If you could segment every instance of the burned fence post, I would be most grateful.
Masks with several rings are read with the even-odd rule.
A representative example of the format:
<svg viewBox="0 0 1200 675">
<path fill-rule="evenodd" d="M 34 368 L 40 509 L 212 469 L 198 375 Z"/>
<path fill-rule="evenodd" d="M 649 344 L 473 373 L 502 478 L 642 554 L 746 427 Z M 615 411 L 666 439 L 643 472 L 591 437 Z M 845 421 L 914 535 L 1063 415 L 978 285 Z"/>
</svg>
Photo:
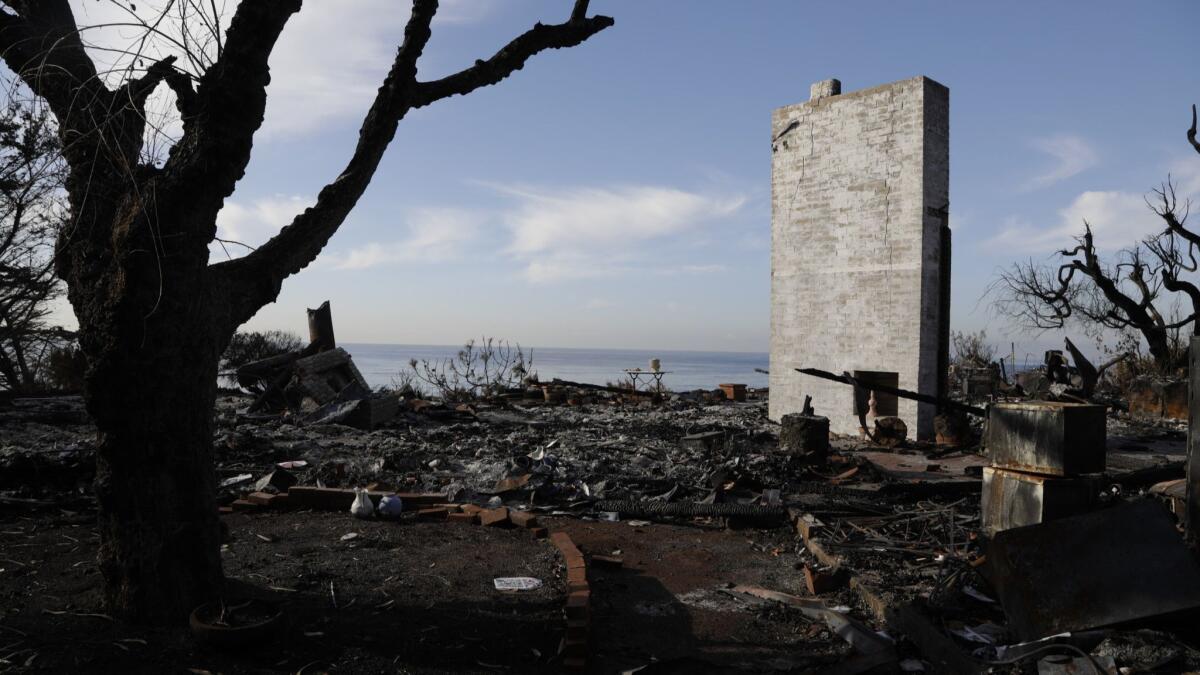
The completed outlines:
<svg viewBox="0 0 1200 675">
<path fill-rule="evenodd" d="M 1193 546 L 1200 546 L 1200 432 L 1196 429 L 1200 421 L 1200 336 L 1192 336 L 1189 353 L 1189 408 L 1186 504 L 1185 522 L 1188 539 Z"/>
<path fill-rule="evenodd" d="M 812 414 L 790 413 L 782 416 L 779 443 L 780 449 L 788 454 L 799 457 L 804 457 L 816 462 L 824 462 L 829 450 L 829 440 L 830 424 L 828 418 Z"/>
<path fill-rule="evenodd" d="M 307 309 L 307 317 L 309 329 L 310 348 L 317 352 L 335 349 L 336 344 L 331 316 L 330 304 L 328 300 L 315 309 Z"/>
</svg>

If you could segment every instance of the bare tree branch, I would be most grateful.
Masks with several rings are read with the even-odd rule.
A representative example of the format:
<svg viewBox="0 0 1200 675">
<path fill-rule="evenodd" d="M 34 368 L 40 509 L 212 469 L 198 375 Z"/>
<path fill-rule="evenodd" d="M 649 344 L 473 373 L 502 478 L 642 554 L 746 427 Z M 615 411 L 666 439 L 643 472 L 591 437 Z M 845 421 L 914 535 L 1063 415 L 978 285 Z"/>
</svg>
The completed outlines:
<svg viewBox="0 0 1200 675">
<path fill-rule="evenodd" d="M 46 0 L 34 2 L 9 2 L 19 12 L 20 16 L 0 11 L 0 58 L 37 94 L 48 102 L 62 126 L 71 131 L 88 126 L 88 108 L 108 91 L 98 79 L 96 66 L 86 53 L 77 31 L 74 17 L 67 0 Z"/>
<path fill-rule="evenodd" d="M 286 23 L 301 8 L 300 0 L 259 0 L 240 2 L 232 18 L 219 59 L 202 75 L 194 96 L 186 93 L 184 106 L 195 116 L 191 123 L 185 118 L 185 134 L 172 149 L 170 158 L 164 167 L 164 173 L 175 177 L 175 186 L 185 186 L 200 179 L 217 189 L 204 192 L 219 199 L 198 206 L 201 210 L 215 214 L 243 175 L 250 158 L 253 136 L 262 124 L 266 103 L 266 88 L 269 82 L 268 59 Z M 181 83 L 171 86 L 178 96 Z"/>
<path fill-rule="evenodd" d="M 214 283 L 238 290 L 231 299 L 231 319 L 236 325 L 248 320 L 261 306 L 275 299 L 285 278 L 298 272 L 314 260 L 366 189 L 401 119 L 412 109 L 455 94 L 465 94 L 477 88 L 499 82 L 524 65 L 528 58 L 544 50 L 574 46 L 614 23 L 609 17 L 581 18 L 550 26 L 539 24 L 512 41 L 491 58 L 459 73 L 437 81 L 423 83 L 416 81 L 416 64 L 429 37 L 429 27 L 437 8 L 436 0 L 416 0 L 395 60 L 363 122 L 354 154 L 339 176 L 321 190 L 315 205 L 299 215 L 273 238 L 245 257 L 211 265 Z M 233 48 L 232 36 L 227 51 Z"/>
<path fill-rule="evenodd" d="M 557 49 L 575 46 L 602 30 L 613 25 L 613 20 L 605 15 L 588 18 L 575 18 L 574 14 L 568 23 L 552 25 L 538 24 L 513 40 L 488 59 L 476 61 L 475 65 L 450 76 L 433 81 L 419 83 L 413 96 L 412 107 L 422 107 L 436 101 L 455 95 L 466 94 L 480 87 L 496 84 L 524 66 L 525 61 L 538 52 L 551 48 Z M 582 6 L 586 10 L 587 2 L 576 4 L 576 12 Z"/>
<path fill-rule="evenodd" d="M 1199 154 L 1200 152 L 1200 141 L 1197 140 L 1197 108 L 1194 103 L 1192 106 L 1192 122 L 1190 127 L 1187 132 L 1187 137 L 1189 142 Z"/>
</svg>

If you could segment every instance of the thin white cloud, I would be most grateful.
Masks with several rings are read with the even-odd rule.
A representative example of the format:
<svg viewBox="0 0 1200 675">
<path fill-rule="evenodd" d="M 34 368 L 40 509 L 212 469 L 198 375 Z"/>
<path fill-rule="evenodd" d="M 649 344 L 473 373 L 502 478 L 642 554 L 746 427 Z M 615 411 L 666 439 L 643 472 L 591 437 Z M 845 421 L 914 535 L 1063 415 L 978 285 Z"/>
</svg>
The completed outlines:
<svg viewBox="0 0 1200 675">
<path fill-rule="evenodd" d="M 1051 157 L 1054 162 L 1047 170 L 1031 179 L 1026 185 L 1026 189 L 1035 189 L 1044 188 L 1071 177 L 1097 165 L 1099 161 L 1099 152 L 1083 137 L 1065 134 L 1060 135 L 1032 140 L 1033 147 Z"/>
<path fill-rule="evenodd" d="M 1071 204 L 1059 211 L 1058 223 L 1048 228 L 1038 228 L 1025 221 L 1010 218 L 1006 220 L 1000 233 L 983 243 L 984 248 L 995 251 L 1003 250 L 1015 253 L 1047 253 L 1072 246 L 1073 237 L 1083 234 L 1085 221 L 1091 225 L 1097 250 L 1110 251 L 1132 245 L 1164 228 L 1163 221 L 1148 207 L 1143 194 L 1118 191 L 1088 191 L 1077 196 Z"/>
<path fill-rule="evenodd" d="M 512 237 L 506 252 L 525 264 L 524 277 L 535 282 L 608 276 L 626 271 L 635 262 L 670 250 L 681 242 L 680 235 L 695 235 L 706 225 L 732 215 L 746 202 L 744 197 L 716 197 L 668 187 L 640 186 L 553 189 L 523 186 L 491 185 L 495 189 L 517 201 L 517 206 L 503 216 Z"/>
<path fill-rule="evenodd" d="M 329 263 L 334 269 L 357 270 L 397 262 L 442 262 L 458 258 L 466 247 L 479 235 L 483 217 L 476 212 L 454 208 L 423 208 L 414 211 L 408 221 L 409 237 L 400 241 L 386 243 L 372 242 L 341 254 L 333 254 L 328 257 Z"/>
<path fill-rule="evenodd" d="M 660 273 L 666 275 L 673 275 L 688 274 L 695 275 L 718 274 L 727 272 L 729 268 L 723 264 L 686 264 L 664 269 Z"/>
<path fill-rule="evenodd" d="M 276 234 L 282 227 L 288 224 L 301 212 L 315 202 L 315 198 L 290 195 L 275 195 L 245 203 L 235 200 L 228 200 L 217 216 L 218 238 L 252 247 L 260 245 Z M 209 248 L 219 257 L 239 257 L 249 251 L 246 247 L 235 244 L 222 244 L 215 241 Z"/>
</svg>

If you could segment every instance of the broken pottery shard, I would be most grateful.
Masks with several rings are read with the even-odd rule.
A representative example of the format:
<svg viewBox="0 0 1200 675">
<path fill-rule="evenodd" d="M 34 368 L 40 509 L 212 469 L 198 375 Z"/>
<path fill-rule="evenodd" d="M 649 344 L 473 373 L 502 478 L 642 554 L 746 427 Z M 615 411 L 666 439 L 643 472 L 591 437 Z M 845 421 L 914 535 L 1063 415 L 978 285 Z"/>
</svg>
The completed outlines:
<svg viewBox="0 0 1200 675">
<path fill-rule="evenodd" d="M 1010 627 L 1021 640 L 1032 640 L 1059 633 L 1093 629 L 1200 607 L 1200 564 L 1191 556 L 1165 507 L 1154 500 L 1142 500 L 1087 514 L 1000 532 L 993 539 L 986 555 L 989 575 L 1010 622 Z"/>
</svg>

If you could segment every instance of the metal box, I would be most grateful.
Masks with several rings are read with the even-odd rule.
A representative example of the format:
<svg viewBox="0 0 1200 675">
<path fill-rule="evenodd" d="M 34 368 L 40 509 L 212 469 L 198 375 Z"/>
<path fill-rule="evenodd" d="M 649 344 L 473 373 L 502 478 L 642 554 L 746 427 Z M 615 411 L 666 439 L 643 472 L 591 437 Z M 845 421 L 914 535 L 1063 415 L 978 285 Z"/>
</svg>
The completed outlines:
<svg viewBox="0 0 1200 675">
<path fill-rule="evenodd" d="M 989 467 L 984 467 L 981 503 L 982 529 L 989 536 L 1003 530 L 1045 522 L 1088 512 L 1094 508 L 1098 501 L 1101 483 L 1098 477 L 1062 478 L 1045 476 Z"/>
<path fill-rule="evenodd" d="M 988 545 L 985 567 L 1009 621 L 1009 627 L 1018 640 L 1027 641 L 1065 632 L 1074 632 L 1200 608 L 1200 566 L 1187 548 L 1170 513 L 1158 501 L 1145 499 L 1043 524 L 999 532 Z"/>
<path fill-rule="evenodd" d="M 1015 403 L 997 403 L 989 407 L 987 445 L 992 465 L 998 468 L 1056 476 L 1071 476 L 1093 473 L 1102 473 L 1105 469 L 1106 445 L 1106 422 L 1105 407 L 1101 405 L 1039 401 Z"/>
</svg>

